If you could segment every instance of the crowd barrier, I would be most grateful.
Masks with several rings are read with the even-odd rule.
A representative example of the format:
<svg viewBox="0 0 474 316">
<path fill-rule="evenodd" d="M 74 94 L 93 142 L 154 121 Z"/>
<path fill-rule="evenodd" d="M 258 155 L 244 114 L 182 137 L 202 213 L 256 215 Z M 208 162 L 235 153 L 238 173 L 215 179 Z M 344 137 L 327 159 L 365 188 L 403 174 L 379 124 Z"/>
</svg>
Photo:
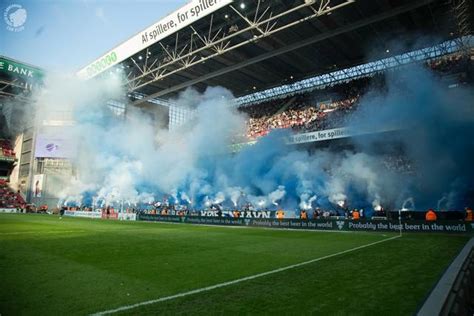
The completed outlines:
<svg viewBox="0 0 474 316">
<path fill-rule="evenodd" d="M 243 226 L 276 228 L 318 230 L 347 231 L 368 231 L 397 232 L 401 230 L 405 232 L 428 232 L 451 233 L 459 233 L 474 234 L 474 222 L 454 221 L 439 221 L 431 222 L 416 220 L 402 221 L 401 226 L 399 222 L 394 220 L 343 220 L 322 219 L 312 220 L 290 219 L 267 219 L 245 218 L 211 217 L 187 216 L 179 216 L 147 214 L 139 214 L 137 219 L 143 221 L 152 221 L 195 224 L 216 225 Z"/>
</svg>

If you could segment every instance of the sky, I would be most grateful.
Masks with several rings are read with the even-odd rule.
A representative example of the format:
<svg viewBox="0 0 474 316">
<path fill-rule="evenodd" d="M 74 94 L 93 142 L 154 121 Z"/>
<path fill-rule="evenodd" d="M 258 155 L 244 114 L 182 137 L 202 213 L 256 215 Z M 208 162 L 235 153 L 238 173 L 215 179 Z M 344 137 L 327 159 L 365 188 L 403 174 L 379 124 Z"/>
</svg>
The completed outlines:
<svg viewBox="0 0 474 316">
<path fill-rule="evenodd" d="M 185 4 L 187 0 L 136 0 L 132 1 L 122 0 L 0 0 L 0 54 L 50 71 L 61 72 L 75 72 L 93 61 L 111 49 Z M 27 16 L 23 29 L 16 32 L 9 30 L 4 15 L 8 7 L 15 4 L 19 5 L 26 10 Z"/>
</svg>

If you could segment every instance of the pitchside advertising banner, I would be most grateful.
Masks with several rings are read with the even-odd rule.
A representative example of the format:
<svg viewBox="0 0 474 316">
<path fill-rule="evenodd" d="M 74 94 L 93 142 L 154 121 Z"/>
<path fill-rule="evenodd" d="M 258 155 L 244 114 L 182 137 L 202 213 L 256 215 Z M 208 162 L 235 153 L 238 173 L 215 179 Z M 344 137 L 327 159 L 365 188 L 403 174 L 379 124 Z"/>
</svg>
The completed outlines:
<svg viewBox="0 0 474 316">
<path fill-rule="evenodd" d="M 131 38 L 125 42 L 121 44 L 78 72 L 80 78 L 89 79 L 152 45 L 159 41 L 202 18 L 233 2 L 233 0 L 192 0 L 192 1 Z"/>
<path fill-rule="evenodd" d="M 21 211 L 16 209 L 10 208 L 0 208 L 0 213 L 21 213 Z"/>
<path fill-rule="evenodd" d="M 87 218 L 101 218 L 102 216 L 102 212 L 94 211 L 65 211 L 64 214 L 64 216 L 78 217 Z"/>
<path fill-rule="evenodd" d="M 112 213 L 107 215 L 107 214 L 101 211 L 65 211 L 63 216 L 77 217 L 86 218 L 107 219 L 135 221 L 137 218 L 136 214 L 132 213 Z"/>
<path fill-rule="evenodd" d="M 135 213 L 119 213 L 115 212 L 108 214 L 104 211 L 102 213 L 102 219 L 124 220 L 129 221 L 133 221 L 137 220 L 137 217 Z"/>
<path fill-rule="evenodd" d="M 114 220 L 118 219 L 118 213 L 113 213 L 107 214 L 106 212 L 102 212 L 102 219 L 114 219 Z"/>
<path fill-rule="evenodd" d="M 137 220 L 137 214 L 133 213 L 118 213 L 118 220 L 122 220 L 135 221 Z"/>
<path fill-rule="evenodd" d="M 244 210 L 238 212 L 240 213 L 239 217 L 246 218 L 275 218 L 276 211 L 242 211 Z M 198 214 L 204 217 L 219 217 L 219 215 L 218 211 L 214 210 L 210 210 L 208 211 L 199 211 L 199 213 Z M 224 217 L 234 217 L 233 211 L 221 211 L 221 216 Z"/>
<path fill-rule="evenodd" d="M 379 220 L 375 221 L 365 220 L 356 221 L 346 220 L 311 220 L 289 219 L 276 220 L 278 219 L 250 218 L 200 217 L 187 216 L 189 217 L 169 216 L 146 214 L 139 214 L 137 220 L 196 224 L 217 225 L 247 226 L 256 227 L 282 228 L 291 229 L 327 230 L 338 231 L 371 231 L 396 232 L 400 231 L 400 223 L 396 221 Z M 418 221 L 401 222 L 402 231 L 407 232 L 429 232 L 452 233 L 461 233 L 474 234 L 474 223 L 459 221 L 438 221 L 434 222 Z"/>
</svg>

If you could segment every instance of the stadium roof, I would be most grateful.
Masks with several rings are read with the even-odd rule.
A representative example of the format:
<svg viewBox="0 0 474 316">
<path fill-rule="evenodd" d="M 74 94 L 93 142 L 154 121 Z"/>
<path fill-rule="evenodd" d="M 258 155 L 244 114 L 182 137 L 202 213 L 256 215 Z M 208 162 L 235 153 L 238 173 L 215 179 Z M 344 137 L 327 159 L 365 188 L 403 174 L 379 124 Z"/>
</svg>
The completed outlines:
<svg viewBox="0 0 474 316">
<path fill-rule="evenodd" d="M 373 60 L 384 58 L 471 33 L 468 16 L 472 14 L 467 1 L 426 0 L 263 0 L 252 1 L 237 0 L 194 0 L 129 40 L 113 49 L 79 73 L 85 77 L 110 75 L 114 71 L 123 71 L 127 76 L 126 84 L 130 92 L 138 93 L 142 98 L 134 103 L 141 103 L 153 98 L 168 98 L 190 85 L 201 91 L 208 86 L 222 86 L 231 90 L 236 96 L 240 96 L 321 74 L 325 74 Z M 193 18 L 193 11 L 200 11 L 199 18 Z M 405 45 L 396 46 L 401 39 Z"/>
<path fill-rule="evenodd" d="M 35 66 L 0 55 L 0 98 L 5 97 L 15 97 L 21 99 L 42 82 L 45 72 L 41 69 Z"/>
</svg>

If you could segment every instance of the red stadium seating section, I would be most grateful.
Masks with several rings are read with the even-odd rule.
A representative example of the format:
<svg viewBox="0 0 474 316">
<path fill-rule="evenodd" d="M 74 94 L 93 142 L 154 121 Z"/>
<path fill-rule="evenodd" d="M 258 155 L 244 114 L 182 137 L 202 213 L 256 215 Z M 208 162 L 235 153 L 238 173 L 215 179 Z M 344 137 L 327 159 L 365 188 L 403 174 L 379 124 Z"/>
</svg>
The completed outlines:
<svg viewBox="0 0 474 316">
<path fill-rule="evenodd" d="M 0 140 L 0 155 L 11 158 L 15 158 L 15 153 L 13 149 L 9 140 L 1 139 Z"/>
<path fill-rule="evenodd" d="M 0 208 L 24 208 L 26 203 L 25 202 L 22 196 L 18 193 L 16 193 L 8 187 L 6 181 L 2 180 L 0 180 Z"/>
</svg>

